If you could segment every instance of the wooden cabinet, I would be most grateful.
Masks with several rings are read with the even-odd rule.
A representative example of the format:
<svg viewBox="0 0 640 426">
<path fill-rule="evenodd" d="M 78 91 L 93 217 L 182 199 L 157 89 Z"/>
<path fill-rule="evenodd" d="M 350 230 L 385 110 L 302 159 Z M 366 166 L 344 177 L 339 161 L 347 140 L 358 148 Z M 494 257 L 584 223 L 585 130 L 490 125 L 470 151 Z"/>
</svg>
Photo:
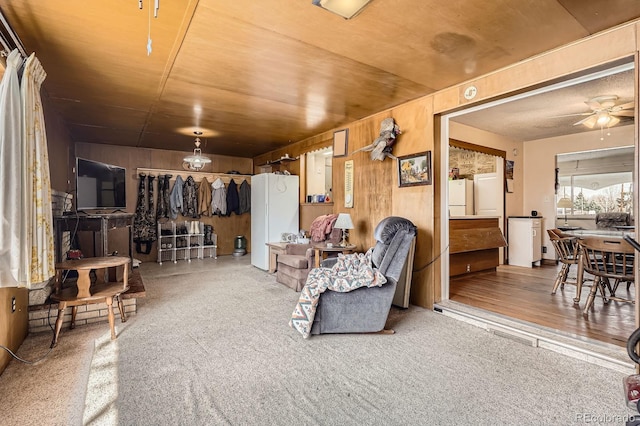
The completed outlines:
<svg viewBox="0 0 640 426">
<path fill-rule="evenodd" d="M 504 237 L 499 228 L 498 217 L 469 216 L 450 219 L 449 255 L 449 275 L 454 276 L 486 270 L 495 269 L 499 264 L 499 248 L 507 245 Z"/>
</svg>

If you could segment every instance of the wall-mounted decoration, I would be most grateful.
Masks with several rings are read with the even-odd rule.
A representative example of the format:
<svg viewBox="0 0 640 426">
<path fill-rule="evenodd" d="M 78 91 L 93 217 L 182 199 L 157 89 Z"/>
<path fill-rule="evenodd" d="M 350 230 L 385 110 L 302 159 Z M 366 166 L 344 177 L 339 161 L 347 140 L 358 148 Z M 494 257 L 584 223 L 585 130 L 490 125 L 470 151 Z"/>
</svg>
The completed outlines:
<svg viewBox="0 0 640 426">
<path fill-rule="evenodd" d="M 505 163 L 506 164 L 505 168 L 505 172 L 506 192 L 509 193 L 513 193 L 513 187 L 514 185 L 513 181 L 514 177 L 514 161 L 510 160 L 506 160 Z"/>
<path fill-rule="evenodd" d="M 342 157 L 347 155 L 348 139 L 348 129 L 345 129 L 334 132 L 333 141 L 333 157 Z"/>
<path fill-rule="evenodd" d="M 349 160 L 345 162 L 345 177 L 344 179 L 345 185 L 344 189 L 345 193 L 345 208 L 353 208 L 353 190 L 354 168 L 354 160 Z"/>
<path fill-rule="evenodd" d="M 374 160 L 383 161 L 387 156 L 393 159 L 397 159 L 391 152 L 397 137 L 401 132 L 400 128 L 395 122 L 393 118 L 387 118 L 382 121 L 381 125 L 380 136 L 374 140 L 372 144 L 368 145 L 353 152 L 354 153 L 361 151 L 371 151 L 371 159 Z"/>
<path fill-rule="evenodd" d="M 418 185 L 428 185 L 432 184 L 431 151 L 428 151 L 400 157 L 398 157 L 398 173 L 399 187 L 413 186 Z"/>
</svg>

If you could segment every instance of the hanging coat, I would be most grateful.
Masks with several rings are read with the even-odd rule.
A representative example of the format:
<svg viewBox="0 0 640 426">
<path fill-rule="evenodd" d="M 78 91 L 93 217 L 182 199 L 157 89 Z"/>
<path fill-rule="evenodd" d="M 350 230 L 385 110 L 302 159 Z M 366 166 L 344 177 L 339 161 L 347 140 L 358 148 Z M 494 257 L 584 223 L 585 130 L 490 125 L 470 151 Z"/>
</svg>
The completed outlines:
<svg viewBox="0 0 640 426">
<path fill-rule="evenodd" d="M 226 194 L 226 190 L 224 182 L 219 177 L 211 184 L 212 188 L 212 198 L 211 207 L 212 215 L 226 216 L 227 211 Z"/>
<path fill-rule="evenodd" d="M 139 176 L 139 183 L 135 216 L 133 226 L 133 238 L 134 242 L 146 241 L 146 210 L 147 206 L 145 198 L 146 191 L 145 186 L 146 178 L 146 174 L 142 173 Z"/>
<path fill-rule="evenodd" d="M 152 242 L 156 240 L 156 234 L 155 221 L 149 223 L 149 207 L 147 203 L 148 195 L 146 189 L 145 181 L 147 178 L 145 174 L 139 174 L 140 178 L 136 208 L 136 212 L 133 227 L 133 239 L 136 244 L 136 252 L 146 254 L 150 254 Z M 152 186 L 153 180 L 151 176 L 148 183 Z M 147 246 L 143 249 L 143 245 Z"/>
<path fill-rule="evenodd" d="M 228 184 L 227 191 L 227 195 L 226 199 L 227 203 L 227 216 L 230 216 L 232 212 L 238 214 L 239 214 L 239 196 L 237 186 L 234 180 L 232 178 Z"/>
<path fill-rule="evenodd" d="M 192 176 L 188 176 L 184 184 L 183 189 L 183 215 L 189 217 L 198 218 L 198 210 L 197 185 L 195 181 Z"/>
<path fill-rule="evenodd" d="M 244 180 L 240 186 L 239 191 L 239 214 L 248 213 L 251 209 L 251 188 L 247 180 Z"/>
<path fill-rule="evenodd" d="M 157 240 L 157 229 L 155 216 L 154 209 L 154 187 L 153 182 L 156 176 L 152 175 L 148 175 L 148 190 L 147 195 L 148 207 L 146 213 L 147 241 L 151 242 Z"/>
<path fill-rule="evenodd" d="M 211 186 L 205 176 L 203 178 L 199 184 L 198 193 L 198 215 L 203 216 L 211 216 L 211 212 L 212 192 Z"/>
<path fill-rule="evenodd" d="M 158 175 L 158 184 L 157 209 L 156 220 L 163 218 L 168 218 L 170 209 L 169 196 L 170 192 L 169 191 L 170 179 L 173 175 L 168 174 L 166 175 Z"/>
<path fill-rule="evenodd" d="M 184 182 L 181 176 L 178 175 L 169 196 L 170 206 L 170 218 L 176 220 L 178 213 L 183 214 L 183 190 Z"/>
</svg>

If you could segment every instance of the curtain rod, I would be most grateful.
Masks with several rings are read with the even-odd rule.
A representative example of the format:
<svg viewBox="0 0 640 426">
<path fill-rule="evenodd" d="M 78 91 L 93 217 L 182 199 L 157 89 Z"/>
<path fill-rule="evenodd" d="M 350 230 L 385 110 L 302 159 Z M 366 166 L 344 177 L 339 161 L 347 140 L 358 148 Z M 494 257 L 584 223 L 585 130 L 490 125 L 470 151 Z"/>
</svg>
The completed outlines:
<svg viewBox="0 0 640 426">
<path fill-rule="evenodd" d="M 28 58 L 28 55 L 24 47 L 22 42 L 18 36 L 11 27 L 2 11 L 0 9 L 0 21 L 2 25 L 2 28 L 11 38 L 15 47 L 19 50 L 24 59 Z M 3 33 L 0 40 L 5 50 L 7 55 L 14 49 L 9 46 L 9 41 L 5 37 Z"/>
</svg>

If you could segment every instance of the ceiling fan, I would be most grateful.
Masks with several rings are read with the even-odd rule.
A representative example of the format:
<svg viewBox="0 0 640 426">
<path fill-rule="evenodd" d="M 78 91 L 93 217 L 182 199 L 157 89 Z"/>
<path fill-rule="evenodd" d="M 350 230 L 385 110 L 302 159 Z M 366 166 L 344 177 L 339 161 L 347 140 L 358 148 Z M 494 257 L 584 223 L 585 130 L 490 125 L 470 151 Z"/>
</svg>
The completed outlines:
<svg viewBox="0 0 640 426">
<path fill-rule="evenodd" d="M 583 125 L 591 129 L 597 126 L 602 128 L 614 126 L 620 122 L 620 117 L 634 117 L 634 101 L 629 102 L 622 104 L 616 105 L 616 101 L 618 100 L 618 96 L 614 95 L 608 95 L 595 97 L 585 102 L 590 107 L 591 112 L 572 115 L 588 116 L 573 125 Z"/>
</svg>

